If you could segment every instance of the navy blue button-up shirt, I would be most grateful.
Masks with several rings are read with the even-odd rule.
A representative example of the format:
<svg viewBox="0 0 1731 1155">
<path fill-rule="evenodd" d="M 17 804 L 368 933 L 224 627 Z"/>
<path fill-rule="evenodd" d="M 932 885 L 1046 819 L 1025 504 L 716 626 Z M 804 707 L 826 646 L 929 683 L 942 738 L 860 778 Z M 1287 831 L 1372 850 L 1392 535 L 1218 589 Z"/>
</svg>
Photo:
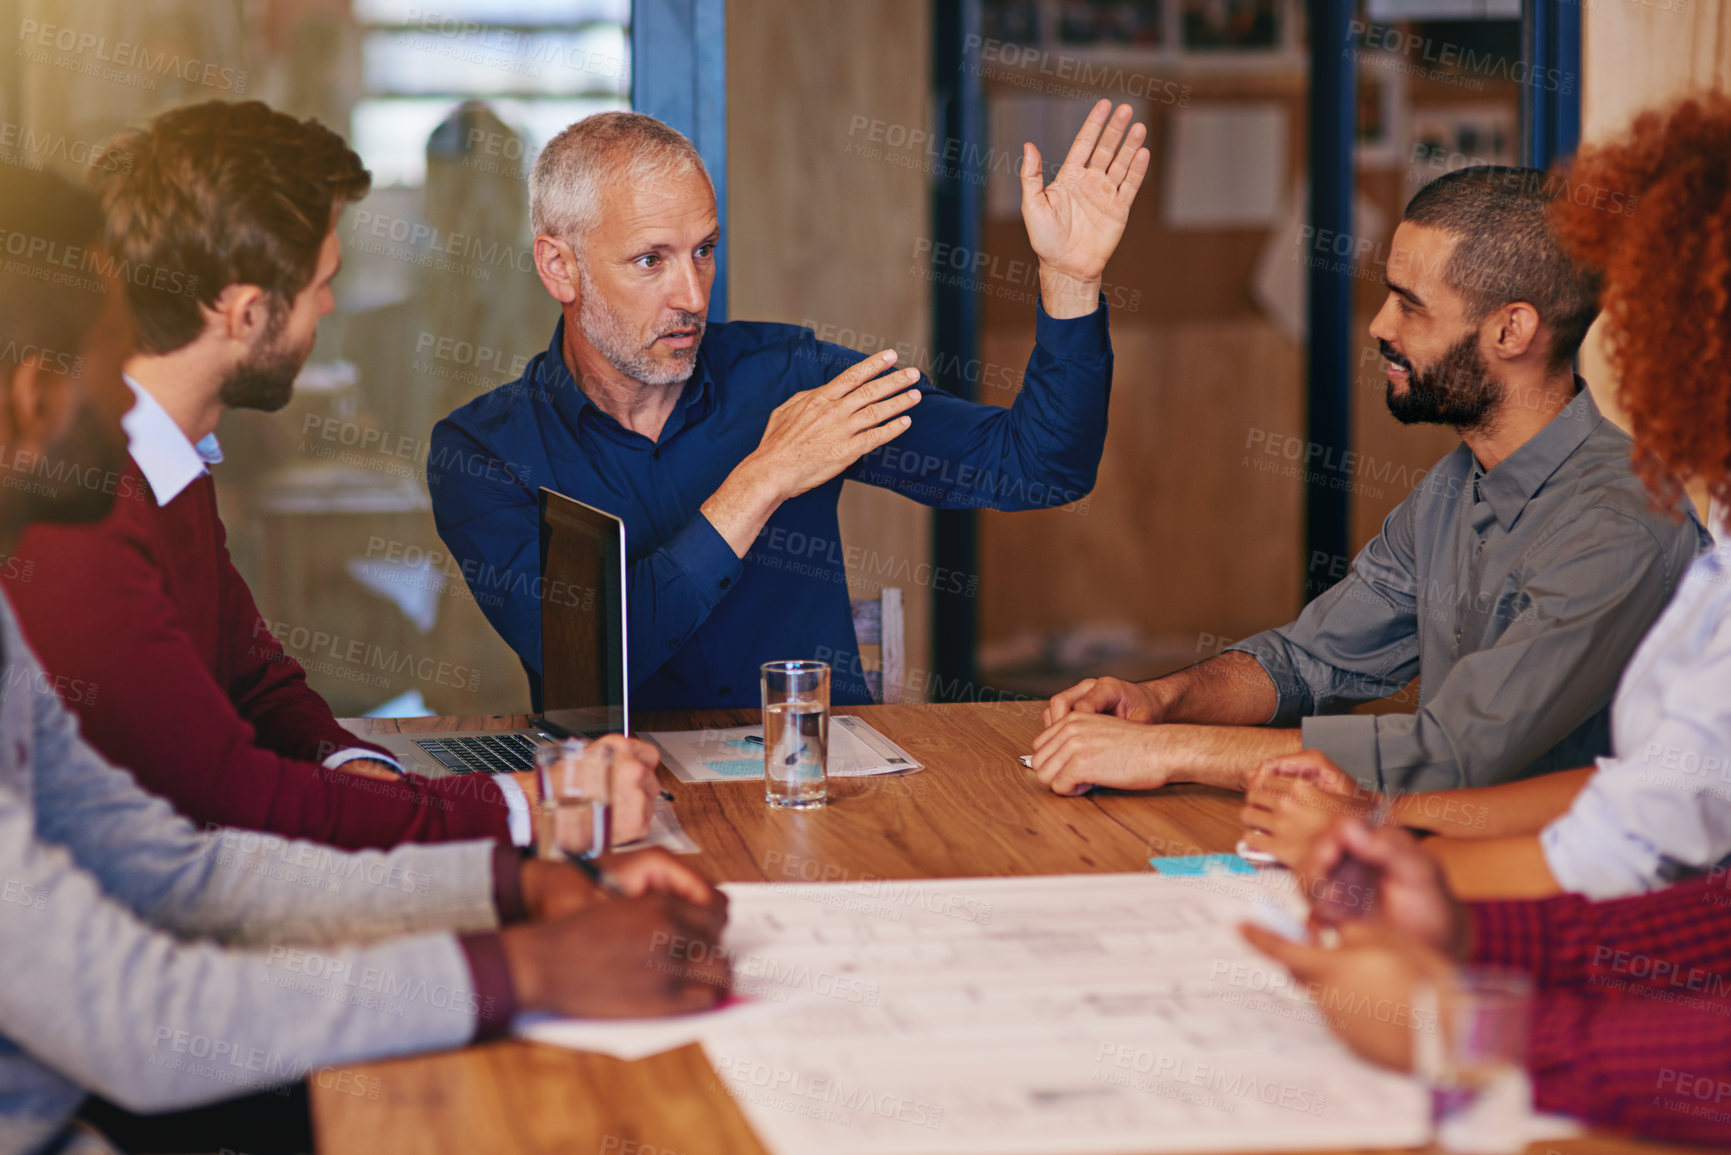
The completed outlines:
<svg viewBox="0 0 1731 1155">
<path fill-rule="evenodd" d="M 1092 489 L 1104 441 L 1113 364 L 1104 302 L 1088 317 L 1057 321 L 1038 310 L 1035 345 L 1019 395 L 1009 408 L 963 401 L 922 379 L 910 429 L 833 480 L 782 504 L 741 560 L 699 510 L 732 470 L 758 446 L 771 411 L 795 393 L 820 387 L 865 355 L 817 340 L 810 329 L 784 324 L 733 322 L 708 326 L 691 375 L 657 441 L 626 429 L 594 405 L 573 379 L 562 358 L 563 320 L 522 377 L 461 407 L 434 427 L 427 471 L 437 528 L 487 617 L 522 660 L 539 707 L 541 652 L 537 491 L 542 485 L 622 517 L 627 530 L 630 674 L 634 707 L 652 709 L 756 704 L 759 665 L 765 661 L 817 657 L 833 664 L 832 702 L 869 703 L 852 622 L 836 505 L 845 479 L 881 486 L 936 507 L 1017 510 L 1071 504 Z M 906 559 L 852 558 L 885 585 L 932 582 Z"/>
</svg>

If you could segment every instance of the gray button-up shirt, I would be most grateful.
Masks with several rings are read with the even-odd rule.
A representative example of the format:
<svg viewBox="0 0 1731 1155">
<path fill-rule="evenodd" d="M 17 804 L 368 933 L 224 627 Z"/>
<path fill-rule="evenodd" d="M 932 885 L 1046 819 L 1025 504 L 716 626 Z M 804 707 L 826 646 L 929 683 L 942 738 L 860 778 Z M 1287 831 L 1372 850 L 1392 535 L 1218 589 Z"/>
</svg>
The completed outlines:
<svg viewBox="0 0 1731 1155">
<path fill-rule="evenodd" d="M 1294 623 L 1253 636 L 1230 648 L 1253 655 L 1274 682 L 1280 699 L 1269 724 L 1290 726 L 1302 718 L 1302 739 L 1370 787 L 1401 792 L 1487 785 L 1547 771 L 1588 765 L 1610 751 L 1608 706 L 1626 661 L 1669 599 L 1693 557 L 1711 541 L 1691 509 L 1680 523 L 1653 507 L 1630 466 L 1630 439 L 1601 415 L 1582 381 L 1577 397 L 1549 424 L 1496 468 L 1484 473 L 1464 444 L 1438 462 L 1387 519 L 1341 582 L 1311 602 Z M 1341 715 L 1337 711 L 1399 692 L 1417 674 L 1421 684 L 1415 713 L 1377 716 Z"/>
</svg>

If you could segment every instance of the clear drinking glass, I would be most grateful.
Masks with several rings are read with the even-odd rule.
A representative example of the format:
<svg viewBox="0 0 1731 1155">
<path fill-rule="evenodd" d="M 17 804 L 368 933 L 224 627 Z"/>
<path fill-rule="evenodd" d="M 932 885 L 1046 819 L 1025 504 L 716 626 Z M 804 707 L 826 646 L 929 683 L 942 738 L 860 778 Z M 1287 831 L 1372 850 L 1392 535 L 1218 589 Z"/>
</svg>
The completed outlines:
<svg viewBox="0 0 1731 1155">
<path fill-rule="evenodd" d="M 1514 1155 L 1525 1150 L 1533 1097 L 1527 1069 L 1528 1029 L 1533 987 L 1527 975 L 1490 968 L 1461 968 L 1450 981 L 1420 986 L 1417 1001 L 1421 1026 L 1415 1040 L 1415 1072 L 1430 1085 L 1434 1142 L 1440 1150 L 1465 1155 Z"/>
<path fill-rule="evenodd" d="M 821 807 L 828 801 L 826 772 L 831 673 L 829 664 L 819 661 L 775 661 L 761 665 L 761 679 L 764 737 L 766 802 L 770 807 L 800 809 Z"/>
<path fill-rule="evenodd" d="M 568 855 L 591 859 L 607 852 L 610 846 L 612 746 L 573 737 L 541 744 L 535 753 L 542 802 L 536 810 L 535 839 L 539 858 L 561 859 Z"/>
</svg>

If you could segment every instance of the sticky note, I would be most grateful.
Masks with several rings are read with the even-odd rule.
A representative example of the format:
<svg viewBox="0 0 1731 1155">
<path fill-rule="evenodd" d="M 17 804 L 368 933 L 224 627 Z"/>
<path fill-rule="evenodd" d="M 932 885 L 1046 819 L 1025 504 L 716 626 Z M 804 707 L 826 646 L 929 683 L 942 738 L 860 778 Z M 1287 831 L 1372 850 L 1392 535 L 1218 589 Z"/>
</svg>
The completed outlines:
<svg viewBox="0 0 1731 1155">
<path fill-rule="evenodd" d="M 728 778 L 739 778 L 762 777 L 764 773 L 764 761 L 761 755 L 754 758 L 709 760 L 704 763 L 706 767 L 716 774 Z"/>
<path fill-rule="evenodd" d="M 1256 868 L 1244 859 L 1234 854 L 1217 853 L 1209 854 L 1150 858 L 1150 865 L 1160 873 L 1178 876 L 1200 876 L 1215 872 L 1237 874 L 1256 874 Z"/>
</svg>

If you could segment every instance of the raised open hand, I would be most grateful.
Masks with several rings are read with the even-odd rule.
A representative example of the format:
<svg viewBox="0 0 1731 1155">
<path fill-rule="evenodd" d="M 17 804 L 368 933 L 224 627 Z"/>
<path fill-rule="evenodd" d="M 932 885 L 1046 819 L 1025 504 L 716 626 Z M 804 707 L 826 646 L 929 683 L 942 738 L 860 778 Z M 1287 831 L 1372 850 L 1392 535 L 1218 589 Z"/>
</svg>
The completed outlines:
<svg viewBox="0 0 1731 1155">
<path fill-rule="evenodd" d="M 1142 144 L 1148 132 L 1143 124 L 1131 124 L 1132 108 L 1126 103 L 1113 112 L 1110 100 L 1101 99 L 1092 110 L 1051 183 L 1044 183 L 1040 151 L 1033 143 L 1025 143 L 1022 170 L 1022 213 L 1032 247 L 1045 268 L 1088 286 L 1099 280 L 1123 233 L 1131 205 L 1149 167 L 1150 153 Z"/>
</svg>

